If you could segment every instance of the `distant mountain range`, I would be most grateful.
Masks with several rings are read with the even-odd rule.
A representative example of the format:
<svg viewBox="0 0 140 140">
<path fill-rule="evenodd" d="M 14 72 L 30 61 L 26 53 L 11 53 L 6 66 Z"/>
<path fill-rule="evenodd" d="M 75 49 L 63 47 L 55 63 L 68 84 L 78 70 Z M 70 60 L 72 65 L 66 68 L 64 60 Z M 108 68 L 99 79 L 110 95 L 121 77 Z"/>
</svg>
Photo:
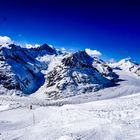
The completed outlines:
<svg viewBox="0 0 140 140">
<path fill-rule="evenodd" d="M 133 62 L 131 58 L 127 58 L 123 59 L 120 61 L 116 63 L 110 64 L 111 67 L 116 69 L 120 69 L 126 71 L 134 73 L 139 76 L 140 76 L 140 65 L 137 63 Z"/>
<path fill-rule="evenodd" d="M 95 57 L 91 57 L 84 51 L 80 51 L 73 53 L 63 53 L 53 48 L 46 44 L 44 44 L 35 48 L 24 48 L 13 44 L 6 46 L 1 46 L 0 49 L 0 94 L 9 94 L 28 95 L 33 93 L 41 89 L 41 86 L 45 87 L 43 91 L 49 99 L 50 98 L 56 99 L 75 95 L 80 94 L 84 94 L 88 92 L 94 92 L 102 89 L 108 87 L 116 85 L 118 80 L 119 80 L 119 76 L 112 70 L 114 69 L 119 69 L 125 71 L 129 71 L 139 76 L 140 76 L 140 65 L 133 62 L 129 59 L 124 59 L 117 63 L 109 64 L 100 59 Z"/>
</svg>

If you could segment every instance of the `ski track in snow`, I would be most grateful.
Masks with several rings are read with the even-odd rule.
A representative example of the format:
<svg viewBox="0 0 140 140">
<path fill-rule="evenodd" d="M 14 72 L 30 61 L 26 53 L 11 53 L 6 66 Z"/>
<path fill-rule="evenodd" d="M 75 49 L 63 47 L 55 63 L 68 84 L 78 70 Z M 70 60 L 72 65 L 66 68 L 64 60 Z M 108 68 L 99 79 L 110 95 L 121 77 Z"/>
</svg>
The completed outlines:
<svg viewBox="0 0 140 140">
<path fill-rule="evenodd" d="M 0 140 L 140 140 L 140 79 L 135 75 L 130 75 L 130 73 L 117 71 L 121 75 L 120 79 L 125 79 L 116 87 L 107 88 L 92 94 L 91 93 L 63 99 L 55 101 L 51 101 L 39 99 L 37 99 L 38 96 L 33 95 L 29 97 L 4 96 L 0 96 Z M 28 109 L 30 104 L 33 104 L 33 110 Z"/>
</svg>

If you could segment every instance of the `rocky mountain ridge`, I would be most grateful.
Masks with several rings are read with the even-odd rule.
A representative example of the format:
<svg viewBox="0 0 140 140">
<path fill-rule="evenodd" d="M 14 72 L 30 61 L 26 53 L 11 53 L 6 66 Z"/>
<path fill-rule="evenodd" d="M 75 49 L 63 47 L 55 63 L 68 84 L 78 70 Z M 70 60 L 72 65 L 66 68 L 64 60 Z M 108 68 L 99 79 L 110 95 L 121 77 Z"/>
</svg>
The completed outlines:
<svg viewBox="0 0 140 140">
<path fill-rule="evenodd" d="M 56 99 L 75 95 L 80 94 L 84 94 L 88 92 L 94 92 L 110 86 L 115 86 L 119 78 L 119 77 L 113 70 L 114 68 L 122 66 L 120 62 L 119 65 L 109 65 L 102 60 L 96 57 L 91 57 L 84 51 L 80 51 L 73 53 L 67 53 L 63 54 L 62 52 L 58 51 L 54 48 L 53 48 L 46 44 L 44 44 L 36 48 L 24 48 L 14 44 L 6 46 L 1 46 L 0 49 L 0 89 L 0 94 L 4 94 L 9 93 L 14 94 L 29 95 L 35 93 L 39 90 L 39 91 L 44 93 L 50 98 Z M 135 66 L 130 68 L 134 70 L 136 66 L 139 71 L 139 65 L 133 65 Z M 43 86 L 44 90 L 42 92 L 41 90 Z M 139 72 L 135 72 L 139 74 Z"/>
</svg>

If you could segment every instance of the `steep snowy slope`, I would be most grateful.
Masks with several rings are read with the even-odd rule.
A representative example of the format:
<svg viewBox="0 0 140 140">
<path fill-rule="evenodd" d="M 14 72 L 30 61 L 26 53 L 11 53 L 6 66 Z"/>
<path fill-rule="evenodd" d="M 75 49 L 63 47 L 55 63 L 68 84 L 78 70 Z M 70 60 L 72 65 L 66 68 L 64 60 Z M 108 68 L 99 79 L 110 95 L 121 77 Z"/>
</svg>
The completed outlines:
<svg viewBox="0 0 140 140">
<path fill-rule="evenodd" d="M 111 80 L 117 80 L 118 76 L 118 75 L 114 73 L 112 68 L 106 63 L 102 60 L 96 57 L 94 57 L 94 60 L 92 66 L 93 64 L 93 68 L 94 66 L 102 75 Z"/>
<path fill-rule="evenodd" d="M 119 82 L 118 80 L 117 85 L 102 89 L 95 92 L 86 92 L 86 94 L 81 94 L 76 96 L 72 96 L 68 98 L 61 99 L 56 101 L 57 102 L 61 101 L 64 104 L 69 103 L 67 104 L 76 103 L 80 103 L 93 101 L 114 98 L 122 96 L 126 96 L 131 94 L 135 94 L 140 92 L 140 77 L 135 74 L 131 73 L 133 72 L 128 72 L 120 70 L 114 70 L 114 71 L 118 76 L 119 74 Z M 48 99 L 46 95 L 46 88 L 45 84 L 34 94 L 32 94 L 32 96 L 38 99 L 45 100 L 43 99 Z"/>
<path fill-rule="evenodd" d="M 110 64 L 111 67 L 115 68 L 119 68 L 125 71 L 129 71 L 136 74 L 136 75 L 140 76 L 140 65 L 134 62 L 129 58 L 125 58 L 127 59 L 122 59 L 122 60 L 116 63 Z"/>
<path fill-rule="evenodd" d="M 24 48 L 27 52 L 28 50 L 32 56 L 36 58 L 36 57 L 40 57 L 46 55 L 56 55 L 59 53 L 54 49 L 56 48 L 53 48 L 50 46 L 46 44 L 42 44 L 44 45 L 41 45 L 35 48 L 28 48 L 30 49 Z"/>
<path fill-rule="evenodd" d="M 96 58 L 92 58 L 83 51 L 74 53 L 61 53 L 53 48 L 45 44 L 32 48 L 27 48 L 21 47 L 13 44 L 6 46 L 1 46 L 0 53 L 0 78 L 1 76 L 0 87 L 1 87 L 0 94 L 8 93 L 17 94 L 30 94 L 35 92 L 44 84 L 46 87 L 45 91 L 40 91 L 43 93 L 45 92 L 48 97 L 57 99 L 60 98 L 88 92 L 93 92 L 103 88 L 108 87 L 114 85 L 114 82 L 119 78 L 106 63 Z"/>
<path fill-rule="evenodd" d="M 7 89 L 10 90 L 15 90 L 21 91 L 25 94 L 29 94 L 35 92 L 44 82 L 44 76 L 41 72 L 41 70 L 43 70 L 47 69 L 48 65 L 48 63 L 38 61 L 35 57 L 41 56 L 49 54 L 50 55 L 56 54 L 56 51 L 45 44 L 39 47 L 32 50 L 33 49 L 22 48 L 19 46 L 13 44 L 6 47 L 1 47 L 0 52 L 0 79 L 1 77 L 0 84 L 1 88 L 4 88 L 0 91 L 1 93 L 0 94 L 3 94 Z"/>
<path fill-rule="evenodd" d="M 118 76 L 110 70 L 111 71 L 107 71 L 107 72 L 103 70 L 104 73 L 104 76 L 102 72 L 98 71 L 97 66 L 95 67 L 93 66 L 94 58 L 90 57 L 85 51 L 80 51 L 73 54 L 70 54 L 64 57 L 58 65 L 57 65 L 46 74 L 46 82 L 42 88 L 36 93 L 41 92 L 42 92 L 42 95 L 45 92 L 49 99 L 50 98 L 56 99 L 61 98 L 71 96 L 88 92 L 94 92 L 100 89 L 111 86 L 115 85 L 114 81 L 118 78 Z M 101 64 L 100 67 L 107 67 L 105 66 Z M 106 73 L 108 74 L 105 75 L 105 72 Z M 108 77 L 111 76 L 111 78 Z"/>
</svg>

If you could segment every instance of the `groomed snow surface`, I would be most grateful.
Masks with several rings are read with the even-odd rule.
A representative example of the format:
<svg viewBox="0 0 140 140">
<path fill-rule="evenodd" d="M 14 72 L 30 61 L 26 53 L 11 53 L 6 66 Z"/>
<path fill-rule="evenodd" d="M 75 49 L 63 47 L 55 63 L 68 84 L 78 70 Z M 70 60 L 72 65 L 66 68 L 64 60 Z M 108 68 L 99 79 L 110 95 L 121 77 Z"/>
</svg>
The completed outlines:
<svg viewBox="0 0 140 140">
<path fill-rule="evenodd" d="M 120 76 L 121 80 L 117 86 L 101 90 L 101 91 L 93 93 L 88 93 L 84 95 L 80 95 L 73 97 L 68 98 L 55 101 L 50 101 L 41 99 L 38 99 L 39 95 L 33 95 L 29 97 L 2 96 L 0 96 L 0 140 L 140 140 L 140 78 L 134 74 L 127 72 L 116 71 Z M 29 107 L 31 103 L 34 109 L 30 110 Z"/>
</svg>

